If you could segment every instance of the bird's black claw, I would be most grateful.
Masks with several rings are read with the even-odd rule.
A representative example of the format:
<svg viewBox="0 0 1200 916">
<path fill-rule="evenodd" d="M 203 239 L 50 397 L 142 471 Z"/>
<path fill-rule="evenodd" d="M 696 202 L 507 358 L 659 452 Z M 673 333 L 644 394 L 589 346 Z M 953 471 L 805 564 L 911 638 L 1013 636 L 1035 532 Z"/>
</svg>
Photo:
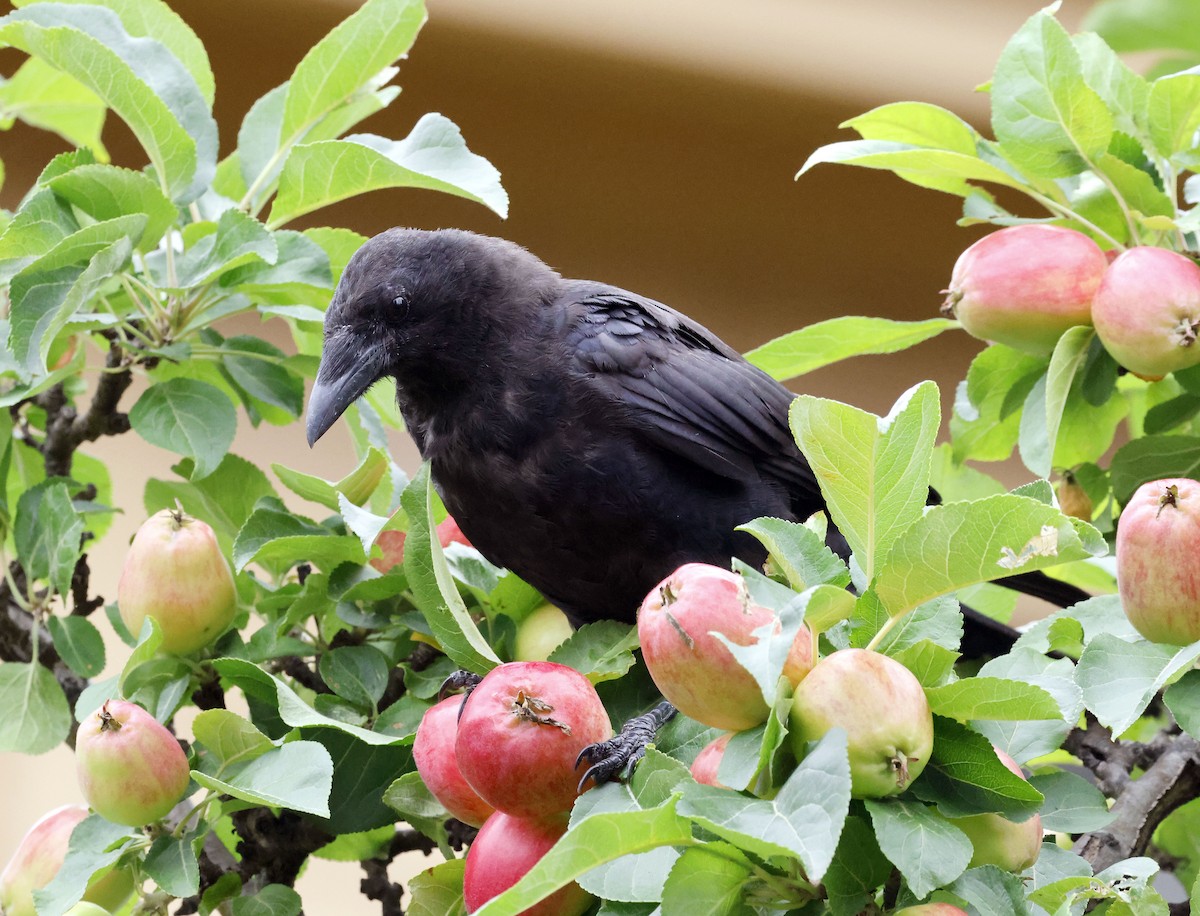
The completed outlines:
<svg viewBox="0 0 1200 916">
<path fill-rule="evenodd" d="M 461 692 L 468 694 L 482 681 L 482 676 L 466 670 L 459 670 L 454 672 L 445 679 L 439 687 L 438 696 L 439 700 L 443 700 L 450 695 Z"/>
<path fill-rule="evenodd" d="M 676 709 L 664 700 L 646 714 L 630 719 L 613 738 L 587 746 L 580 753 L 576 762 L 576 768 L 581 763 L 590 764 L 579 783 L 580 792 L 590 781 L 597 785 L 618 778 L 628 778 L 645 753 L 646 747 L 654 741 L 658 730 L 675 715 Z"/>
</svg>

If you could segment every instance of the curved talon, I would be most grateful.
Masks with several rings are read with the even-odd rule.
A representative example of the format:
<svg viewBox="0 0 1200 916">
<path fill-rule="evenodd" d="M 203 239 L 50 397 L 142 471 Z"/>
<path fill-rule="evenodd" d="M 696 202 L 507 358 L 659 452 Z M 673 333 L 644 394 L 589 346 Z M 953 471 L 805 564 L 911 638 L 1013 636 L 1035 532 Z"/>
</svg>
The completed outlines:
<svg viewBox="0 0 1200 916">
<path fill-rule="evenodd" d="M 614 738 L 585 747 L 577 757 L 576 768 L 581 763 L 591 764 L 579 782 L 580 792 L 590 779 L 597 785 L 619 777 L 628 778 L 637 764 L 644 756 L 647 745 L 654 741 L 657 731 L 676 714 L 677 710 L 664 700 L 647 713 L 629 720 Z"/>
<path fill-rule="evenodd" d="M 466 670 L 458 670 L 449 675 L 440 685 L 437 699 L 442 700 L 454 693 L 462 691 L 468 695 L 482 680 L 482 676 Z"/>
</svg>

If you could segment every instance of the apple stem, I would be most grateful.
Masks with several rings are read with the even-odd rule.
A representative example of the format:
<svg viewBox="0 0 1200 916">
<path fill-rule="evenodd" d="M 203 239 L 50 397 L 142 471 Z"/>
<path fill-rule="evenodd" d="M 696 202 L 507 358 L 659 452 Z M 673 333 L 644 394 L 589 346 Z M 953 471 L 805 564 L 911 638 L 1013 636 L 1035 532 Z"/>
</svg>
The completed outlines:
<svg viewBox="0 0 1200 916">
<path fill-rule="evenodd" d="M 97 714 L 101 721 L 101 731 L 119 731 L 122 726 L 120 722 L 109 712 L 107 700 Z"/>
<path fill-rule="evenodd" d="M 909 780 L 909 771 L 908 764 L 910 759 L 915 761 L 918 758 L 910 758 L 899 752 L 888 761 L 896 774 L 896 779 L 898 788 L 903 789 L 907 784 Z"/>
<path fill-rule="evenodd" d="M 939 292 L 946 297 L 939 310 L 944 317 L 951 318 L 956 318 L 955 306 L 962 300 L 964 294 L 961 290 L 951 289 L 944 289 Z"/>
<path fill-rule="evenodd" d="M 1173 484 L 1164 488 L 1164 493 L 1160 496 L 1158 509 L 1155 518 L 1158 518 L 1165 507 L 1169 506 L 1174 507 L 1178 507 L 1178 486 Z"/>
</svg>

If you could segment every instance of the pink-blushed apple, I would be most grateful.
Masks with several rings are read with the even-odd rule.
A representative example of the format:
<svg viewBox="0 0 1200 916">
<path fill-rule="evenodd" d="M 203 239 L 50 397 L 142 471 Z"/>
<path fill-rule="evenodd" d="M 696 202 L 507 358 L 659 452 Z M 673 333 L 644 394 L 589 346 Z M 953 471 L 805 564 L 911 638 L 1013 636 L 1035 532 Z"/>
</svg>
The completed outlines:
<svg viewBox="0 0 1200 916">
<path fill-rule="evenodd" d="M 563 642 L 574 633 L 574 628 L 564 613 L 554 605 L 547 603 L 535 609 L 518 623 L 514 646 L 514 659 L 521 661 L 544 661 Z"/>
<path fill-rule="evenodd" d="M 479 796 L 497 810 L 521 817 L 543 817 L 568 811 L 575 800 L 583 768 L 576 770 L 577 757 L 584 748 L 612 737 L 611 723 L 595 688 L 582 674 L 562 664 L 535 662 L 511 662 L 493 668 L 471 692 L 459 716 L 455 755 L 459 770 Z"/>
<path fill-rule="evenodd" d="M 860 798 L 879 798 L 899 793 L 921 774 L 930 757 L 933 743 L 933 717 L 921 683 L 902 664 L 880 653 L 853 648 L 837 651 L 820 660 L 796 689 L 790 716 L 790 737 L 798 759 L 804 757 L 807 742 L 821 738 L 833 727 L 843 728 L 847 732 L 853 797 Z"/>
<path fill-rule="evenodd" d="M 184 797 L 190 778 L 188 760 L 175 737 L 139 705 L 111 698 L 97 711 L 86 717 L 79 727 L 76 742 L 76 766 L 80 787 L 89 805 L 101 816 L 115 823 L 133 826 L 149 824 L 163 817 Z"/>
<path fill-rule="evenodd" d="M 894 911 L 893 916 L 968 916 L 967 912 L 951 904 L 940 902 L 933 902 L 907 907 Z"/>
<path fill-rule="evenodd" d="M 1113 261 L 1095 295 L 1092 314 L 1097 333 L 1106 350 L 1123 366 L 1140 377 L 1153 380 L 1200 363 L 1200 346 L 1195 345 L 1200 324 L 1200 268 L 1190 257 L 1162 248 L 1139 246 L 1127 250 Z"/>
<path fill-rule="evenodd" d="M 1040 815 L 1035 814 L 1023 822 L 1014 822 L 992 813 L 947 819 L 966 834 L 973 844 L 973 854 L 968 867 L 992 865 L 1018 874 L 1033 865 L 1039 857 L 1043 836 Z M 1007 754 L 995 747 L 998 758 L 1009 770 L 1024 779 L 1024 775 L 1019 765 Z"/>
<path fill-rule="evenodd" d="M 1004 228 L 984 236 L 965 250 L 955 263 L 942 313 L 956 317 L 968 333 L 980 339 L 1000 343 L 1036 355 L 1048 355 L 1064 332 L 1073 326 L 1092 324 L 1091 304 L 1109 263 L 1102 249 L 1086 235 L 1064 227 L 1030 224 Z"/>
<path fill-rule="evenodd" d="M 77 825 L 87 817 L 87 809 L 82 804 L 63 805 L 47 813 L 32 825 L 22 838 L 10 860 L 0 874 L 0 912 L 8 916 L 36 916 L 32 893 L 50 883 L 61 867 L 67 853 L 71 834 Z M 93 877 L 88 884 L 82 900 L 109 909 L 118 909 L 133 891 L 133 880 L 129 871 L 110 868 Z"/>
<path fill-rule="evenodd" d="M 121 618 L 131 633 L 137 636 L 146 617 L 155 618 L 162 632 L 162 650 L 175 654 L 186 654 L 206 647 L 229 627 L 237 611 L 237 592 L 231 571 L 210 525 L 179 510 L 162 510 L 143 523 L 135 535 L 126 556 L 118 584 L 117 599 Z"/>
<path fill-rule="evenodd" d="M 537 819 L 520 818 L 497 812 L 487 820 L 472 843 L 466 859 L 464 875 L 464 901 L 468 913 L 473 913 L 487 902 L 512 886 L 540 861 L 566 831 L 567 821 L 565 816 Z M 592 904 L 593 898 L 573 882 L 536 904 L 522 911 L 518 916 L 581 916 Z"/>
<path fill-rule="evenodd" d="M 455 749 L 458 727 L 458 714 L 463 702 L 461 696 L 451 696 L 435 704 L 424 714 L 416 732 L 413 748 L 415 764 L 424 784 L 452 816 L 465 823 L 478 827 L 482 825 L 494 810 L 492 806 L 483 801 L 462 775 L 456 760 Z"/>
<path fill-rule="evenodd" d="M 691 775 L 699 783 L 715 786 L 722 787 L 717 774 L 727 746 L 734 733 L 728 732 L 717 737 L 702 749 L 693 761 L 690 768 Z"/>
<path fill-rule="evenodd" d="M 1151 642 L 1185 646 L 1200 639 L 1200 536 L 1200 482 L 1184 478 L 1171 478 L 1149 482 L 1139 487 L 1122 511 L 1118 521 L 1116 540 L 1117 578 L 1123 609 L 1134 628 Z"/>
<path fill-rule="evenodd" d="M 381 549 L 381 555 L 370 560 L 370 565 L 381 573 L 387 573 L 394 567 L 403 563 L 406 532 L 397 530 L 385 530 L 377 536 L 375 543 Z M 466 546 L 472 546 L 459 527 L 455 519 L 449 516 L 435 527 L 440 545 L 445 548 L 452 543 L 460 543 Z"/>
<path fill-rule="evenodd" d="M 706 725 L 733 731 L 748 729 L 765 721 L 769 711 L 757 681 L 734 657 L 726 644 L 714 634 L 719 634 L 738 646 L 752 645 L 756 640 L 754 631 L 778 619 L 773 611 L 753 603 L 742 575 L 709 564 L 691 563 L 679 567 L 648 594 L 637 614 L 638 635 L 647 669 L 663 696 L 686 715 Z M 812 667 L 811 633 L 803 626 L 792 644 L 783 673 L 796 684 Z"/>
</svg>

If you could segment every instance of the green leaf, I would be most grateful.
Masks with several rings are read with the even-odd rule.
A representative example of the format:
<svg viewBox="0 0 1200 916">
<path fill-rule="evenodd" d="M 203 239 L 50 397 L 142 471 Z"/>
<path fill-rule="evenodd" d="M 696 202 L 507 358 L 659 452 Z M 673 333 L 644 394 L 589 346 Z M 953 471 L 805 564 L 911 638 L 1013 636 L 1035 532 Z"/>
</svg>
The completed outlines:
<svg viewBox="0 0 1200 916">
<path fill-rule="evenodd" d="M 48 354 L 55 337 L 103 284 L 127 262 L 132 250 L 130 238 L 141 236 L 146 219 L 143 215 L 136 214 L 89 226 L 64 239 L 45 255 L 29 264 L 13 278 L 10 287 L 11 300 L 9 348 L 27 375 L 45 374 Z"/>
<path fill-rule="evenodd" d="M 118 14 L 126 31 L 132 36 L 152 38 L 165 46 L 188 70 L 210 107 L 215 94 L 214 79 L 204 45 L 183 19 L 161 0 L 64 0 L 72 4 L 106 7 Z M 13 5 L 19 8 L 41 0 L 16 0 Z"/>
<path fill-rule="evenodd" d="M 81 229 L 69 205 L 47 188 L 32 192 L 8 223 L 0 237 L 0 278 L 7 281 L 30 263 L 51 251 L 60 243 Z"/>
<path fill-rule="evenodd" d="M 91 621 L 83 617 L 70 615 L 49 617 L 47 624 L 57 652 L 72 671 L 84 678 L 97 677 L 105 666 L 105 647 L 102 635 Z"/>
<path fill-rule="evenodd" d="M 892 171 L 899 177 L 920 186 L 965 196 L 971 192 L 971 181 L 982 181 L 1022 190 L 1027 189 L 1025 184 L 999 167 L 981 158 L 975 152 L 970 154 L 955 150 L 935 149 L 914 144 L 877 140 L 841 141 L 825 145 L 813 152 L 797 174 L 797 179 L 817 164 L 831 162 Z"/>
<path fill-rule="evenodd" d="M 142 865 L 147 876 L 165 892 L 177 897 L 188 897 L 197 893 L 199 888 L 199 869 L 197 857 L 193 846 L 194 836 L 177 837 L 171 834 L 162 834 L 154 840 Z"/>
<path fill-rule="evenodd" d="M 448 840 L 445 824 L 450 815 L 425 784 L 419 773 L 414 771 L 406 774 L 397 779 L 388 787 L 383 796 L 384 803 L 395 811 L 399 817 L 425 836 L 448 849 Z"/>
<path fill-rule="evenodd" d="M 1034 385 L 1026 401 L 1020 425 L 1020 448 L 1023 462 L 1035 474 L 1044 478 L 1049 477 L 1054 465 L 1053 459 L 1063 413 L 1077 372 L 1081 369 L 1087 356 L 1095 331 L 1089 326 L 1076 326 L 1064 333 L 1055 346 L 1045 378 Z"/>
<path fill-rule="evenodd" d="M 798 397 L 790 408 L 790 424 L 798 445 L 809 461 L 825 496 L 830 516 L 848 541 L 868 581 L 897 539 L 920 515 L 927 499 L 931 454 L 940 419 L 937 386 L 927 381 L 903 394 L 887 417 L 881 418 L 848 405 L 809 396 Z"/>
<path fill-rule="evenodd" d="M 1109 44 L 1093 32 L 1083 32 L 1072 37 L 1080 59 L 1082 73 L 1086 83 L 1100 95 L 1113 115 L 1116 128 L 1132 136 L 1141 137 L 1145 135 L 1150 86 L 1146 79 L 1128 67 Z"/>
<path fill-rule="evenodd" d="M 151 515 L 164 508 L 174 508 L 176 498 L 182 503 L 186 512 L 208 522 L 215 529 L 224 551 L 228 553 L 234 538 L 250 516 L 259 500 L 265 497 L 275 498 L 276 494 L 265 474 L 252 463 L 229 452 L 215 470 L 201 479 L 191 481 L 195 463 L 188 458 L 171 468 L 185 480 L 173 481 L 148 480 L 142 500 L 147 514 Z"/>
<path fill-rule="evenodd" d="M 774 562 L 784 574 L 791 588 L 798 591 L 826 583 L 841 587 L 850 584 L 849 571 L 844 562 L 827 547 L 823 538 L 804 525 L 781 519 L 763 517 L 751 521 L 735 529 L 750 533 L 767 548 Z"/>
<path fill-rule="evenodd" d="M 132 428 L 149 443 L 192 459 L 195 463 L 192 475 L 192 480 L 200 480 L 215 471 L 228 451 L 236 431 L 237 421 L 233 407 L 225 395 L 209 383 L 183 378 L 175 378 L 153 385 L 147 389 L 130 410 L 129 417 Z"/>
<path fill-rule="evenodd" d="M 203 787 L 257 804 L 281 807 L 325 817 L 329 816 L 328 801 L 333 781 L 333 761 L 324 747 L 315 741 L 300 740 L 291 742 L 250 759 L 224 765 L 218 778 L 197 770 L 192 770 L 192 777 Z"/>
<path fill-rule="evenodd" d="M 463 881 L 465 866 L 465 858 L 458 858 L 440 863 L 419 873 L 409 880 L 408 889 L 412 896 L 406 912 L 411 916 L 467 916 L 463 897 Z"/>
<path fill-rule="evenodd" d="M 668 912 L 686 912 L 695 916 L 755 916 L 756 910 L 743 900 L 743 888 L 752 873 L 752 862 L 732 846 L 721 842 L 688 848 L 671 869 L 662 890 L 662 908 Z"/>
<path fill-rule="evenodd" d="M 111 165 L 94 164 L 81 166 L 54 178 L 47 183 L 53 192 L 98 221 L 112 220 L 131 213 L 146 214 L 147 224 L 135 246 L 143 251 L 153 249 L 178 216 L 176 207 L 165 195 L 154 180 L 144 173 Z"/>
<path fill-rule="evenodd" d="M 1013 820 L 1021 821 L 1036 813 L 1043 802 L 1043 795 L 1028 782 L 1010 771 L 999 759 L 987 738 L 950 719 L 935 715 L 934 749 L 930 760 L 912 789 L 917 798 L 937 804 L 939 812 L 946 817 L 960 817 L 993 812 Z"/>
<path fill-rule="evenodd" d="M 439 114 L 425 114 L 405 140 L 395 141 L 369 134 L 352 135 L 346 138 L 298 145 L 290 153 L 280 176 L 278 193 L 270 214 L 269 225 L 276 227 L 319 208 L 356 195 L 383 188 L 406 187 L 436 190 L 480 202 L 504 218 L 508 210 L 508 198 L 500 183 L 499 172 L 485 159 L 469 151 L 457 126 Z"/>
<path fill-rule="evenodd" d="M 228 271 L 255 261 L 271 264 L 276 262 L 278 254 L 275 238 L 261 222 L 236 209 L 229 209 L 222 213 L 213 230 L 192 243 L 182 254 L 173 259 L 174 276 L 170 275 L 166 257 L 158 253 L 147 259 L 156 285 L 163 289 L 184 290 L 199 286 Z"/>
<path fill-rule="evenodd" d="M 1134 724 L 1157 693 L 1181 672 L 1191 667 L 1200 654 L 1200 642 L 1183 648 L 1151 643 L 1141 640 L 1130 642 L 1108 634 L 1100 634 L 1089 642 L 1080 658 L 1076 671 L 1076 680 L 1083 692 L 1084 702 L 1101 723 L 1111 728 L 1114 737 L 1119 737 Z"/>
<path fill-rule="evenodd" d="M 1146 482 L 1173 477 L 1197 477 L 1200 473 L 1200 437 L 1172 435 L 1140 437 L 1121 447 L 1113 457 L 1110 469 L 1113 495 L 1122 504 L 1127 503 L 1137 488 Z"/>
<path fill-rule="evenodd" d="M 986 347 L 972 362 L 965 382 L 956 391 L 954 411 L 950 421 L 954 458 L 960 462 L 968 458 L 984 461 L 1007 459 L 1016 443 L 1021 405 L 1037 380 L 1045 371 L 1046 361 L 1000 345 Z"/>
<path fill-rule="evenodd" d="M 1061 770 L 1035 774 L 1029 782 L 1046 797 L 1040 813 L 1044 830 L 1078 834 L 1101 830 L 1112 822 L 1116 813 L 1109 810 L 1104 795 L 1088 781 L 1074 773 Z"/>
<path fill-rule="evenodd" d="M 570 830 L 541 860 L 514 885 L 476 911 L 475 916 L 518 916 L 529 907 L 597 866 L 621 856 L 667 846 L 692 845 L 691 825 L 676 813 L 674 801 L 661 806 L 647 810 L 595 815 L 584 820 Z"/>
<path fill-rule="evenodd" d="M 338 695 L 358 706 L 373 710 L 387 687 L 391 665 L 386 655 L 373 645 L 339 647 L 322 655 L 319 665 L 319 673 L 327 685 Z"/>
<path fill-rule="evenodd" d="M 302 903 L 300 895 L 292 888 L 279 884 L 269 884 L 253 896 L 247 896 L 232 898 L 231 905 L 233 916 L 297 916 L 301 913 Z"/>
<path fill-rule="evenodd" d="M 774 339 L 746 353 L 745 358 L 777 380 L 784 381 L 803 375 L 816 369 L 855 356 L 884 354 L 902 351 L 932 338 L 946 330 L 958 327 L 958 322 L 938 317 L 921 321 L 899 321 L 881 318 L 856 316 L 842 316 L 813 324 Z"/>
<path fill-rule="evenodd" d="M 311 49 L 297 66 L 292 76 L 284 105 L 280 136 L 286 139 L 298 136 L 342 104 L 382 69 L 405 54 L 412 45 L 426 17 L 423 3 L 418 0 L 368 0 L 356 12 L 341 23 Z"/>
<path fill-rule="evenodd" d="M 283 571 L 301 562 L 310 562 L 327 572 L 344 562 L 364 563 L 366 558 L 360 540 L 352 535 L 338 535 L 306 518 L 290 513 L 280 505 L 269 500 L 258 507 L 241 528 L 234 543 L 232 557 L 235 570 L 239 572 L 253 561 L 276 571 Z"/>
<path fill-rule="evenodd" d="M 1026 890 L 1021 877 L 991 865 L 970 869 L 961 875 L 947 890 L 967 901 L 979 916 L 1032 916 L 1034 910 L 1026 899 Z"/>
<path fill-rule="evenodd" d="M 222 365 L 239 390 L 251 399 L 255 406 L 267 405 L 284 411 L 289 420 L 298 418 L 303 411 L 304 381 L 284 365 L 285 353 L 266 341 L 249 335 L 238 335 L 223 342 L 220 347 L 224 353 Z"/>
<path fill-rule="evenodd" d="M 40 664 L 8 661 L 0 664 L 0 707 L 8 711 L 0 721 L 0 752 L 17 752 L 29 754 L 41 754 L 53 749 L 66 740 L 72 724 L 71 713 L 62 688 L 52 673 Z"/>
<path fill-rule="evenodd" d="M 686 785 L 679 806 L 679 813 L 690 818 L 700 826 L 746 851 L 765 858 L 782 855 L 799 859 L 809 880 L 820 881 L 831 862 L 848 812 L 850 785 L 845 731 L 836 728 L 829 731 L 808 754 L 772 800 L 748 798 L 730 790 L 701 784 Z"/>
<path fill-rule="evenodd" d="M 82 552 L 83 518 L 75 507 L 70 495 L 67 481 L 61 478 L 52 478 L 26 491 L 18 501 L 13 533 L 18 558 L 29 580 L 48 580 L 57 593 L 65 598 L 70 594 L 71 581 L 77 561 Z"/>
<path fill-rule="evenodd" d="M 635 663 L 633 652 L 638 646 L 638 637 L 636 627 L 611 620 L 603 620 L 584 625 L 574 632 L 551 653 L 548 660 L 571 667 L 588 677 L 593 684 L 616 679 L 624 675 Z"/>
<path fill-rule="evenodd" d="M 27 59 L 7 81 L 0 85 L 0 119 L 15 117 L 30 125 L 57 133 L 74 145 L 89 148 L 103 159 L 108 155 L 101 139 L 107 108 L 95 94 L 72 77 L 54 68 L 39 58 L 32 57 Z"/>
<path fill-rule="evenodd" d="M 1041 11 L 1029 19 L 1003 49 L 994 73 L 991 88 L 993 130 L 1004 155 L 1019 168 L 1032 175 L 1042 177 L 1066 177 L 1083 171 L 1088 161 L 1106 151 L 1113 132 L 1113 117 L 1098 94 L 1084 82 L 1081 61 L 1068 33 L 1047 11 Z"/>
<path fill-rule="evenodd" d="M 875 839 L 873 830 L 863 817 L 851 814 L 847 819 L 832 863 L 823 880 L 827 892 L 829 906 L 833 916 L 858 916 L 863 912 L 867 901 L 874 898 L 877 888 L 886 882 L 892 871 L 892 866 L 883 855 Z"/>
<path fill-rule="evenodd" d="M 900 871 L 913 893 L 919 898 L 924 898 L 933 890 L 954 880 L 965 870 L 973 852 L 972 845 L 965 834 L 931 809 L 920 803 L 893 799 L 882 801 L 867 799 L 865 804 L 873 823 L 876 838 L 883 853 Z"/>
<path fill-rule="evenodd" d="M 114 824 L 95 814 L 91 814 L 75 827 L 71 834 L 65 859 L 50 883 L 33 892 L 37 912 L 46 916 L 60 916 L 82 898 L 88 883 L 95 873 L 114 864 L 133 842 L 145 841 L 143 836 L 137 835 L 127 827 Z"/>
<path fill-rule="evenodd" d="M 155 40 L 131 37 L 113 11 L 49 3 L 37 4 L 0 19 L 0 38 L 65 72 L 94 92 L 127 123 L 148 154 L 164 191 L 175 201 L 186 203 L 196 198 L 212 179 L 217 147 L 217 130 L 207 102 L 191 75 L 167 48 Z"/>
<path fill-rule="evenodd" d="M 433 490 L 429 464 L 425 462 L 402 495 L 402 507 L 408 516 L 410 525 L 404 551 L 404 570 L 418 606 L 446 654 L 461 668 L 483 674 L 501 661 L 479 632 L 460 596 L 452 578 L 439 543 L 431 534 L 435 527 L 433 519 Z"/>
<path fill-rule="evenodd" d="M 320 714 L 310 706 L 289 686 L 253 663 L 241 659 L 226 658 L 214 660 L 213 665 L 221 676 L 228 679 L 249 696 L 268 705 L 277 711 L 280 719 L 283 723 L 294 728 L 325 728 L 340 731 L 364 744 L 375 746 L 388 746 L 412 742 L 401 736 L 391 736 L 363 729 Z"/>
<path fill-rule="evenodd" d="M 961 679 L 953 683 L 926 691 L 932 710 L 936 714 L 961 721 L 980 719 L 1014 721 L 1056 719 L 1061 718 L 1061 712 L 1053 697 L 1040 687 L 1014 680 L 980 676 Z"/>
<path fill-rule="evenodd" d="M 1193 670 L 1185 673 L 1179 680 L 1168 687 L 1164 694 L 1164 701 L 1181 729 L 1193 737 L 1200 735 L 1200 671 Z"/>
<path fill-rule="evenodd" d="M 274 744 L 248 720 L 229 710 L 218 708 L 200 711 L 193 721 L 192 732 L 196 740 L 222 764 L 242 763 L 260 756 L 273 748 Z"/>
<path fill-rule="evenodd" d="M 896 615 L 936 597 L 976 583 L 1103 554 L 1107 547 L 1092 526 L 1063 516 L 1057 509 L 1025 496 L 1004 494 L 979 500 L 931 507 L 895 544 L 878 573 L 874 588 L 889 614 Z"/>
<path fill-rule="evenodd" d="M 1049 659 L 1040 651 L 1021 643 L 1008 654 L 991 660 L 980 669 L 980 674 L 1017 680 L 1040 687 L 1055 698 L 1062 716 L 1057 720 L 1015 722 L 995 721 L 975 721 L 971 726 L 1020 763 L 1047 754 L 1059 747 L 1083 712 L 1083 696 L 1074 679 L 1074 666 L 1069 659 Z"/>
<path fill-rule="evenodd" d="M 1151 136 L 1159 153 L 1164 156 L 1175 159 L 1180 153 L 1190 152 L 1194 146 L 1193 136 L 1200 125 L 1200 72 L 1193 70 L 1161 77 L 1152 84 L 1149 98 L 1148 115 Z"/>
</svg>

